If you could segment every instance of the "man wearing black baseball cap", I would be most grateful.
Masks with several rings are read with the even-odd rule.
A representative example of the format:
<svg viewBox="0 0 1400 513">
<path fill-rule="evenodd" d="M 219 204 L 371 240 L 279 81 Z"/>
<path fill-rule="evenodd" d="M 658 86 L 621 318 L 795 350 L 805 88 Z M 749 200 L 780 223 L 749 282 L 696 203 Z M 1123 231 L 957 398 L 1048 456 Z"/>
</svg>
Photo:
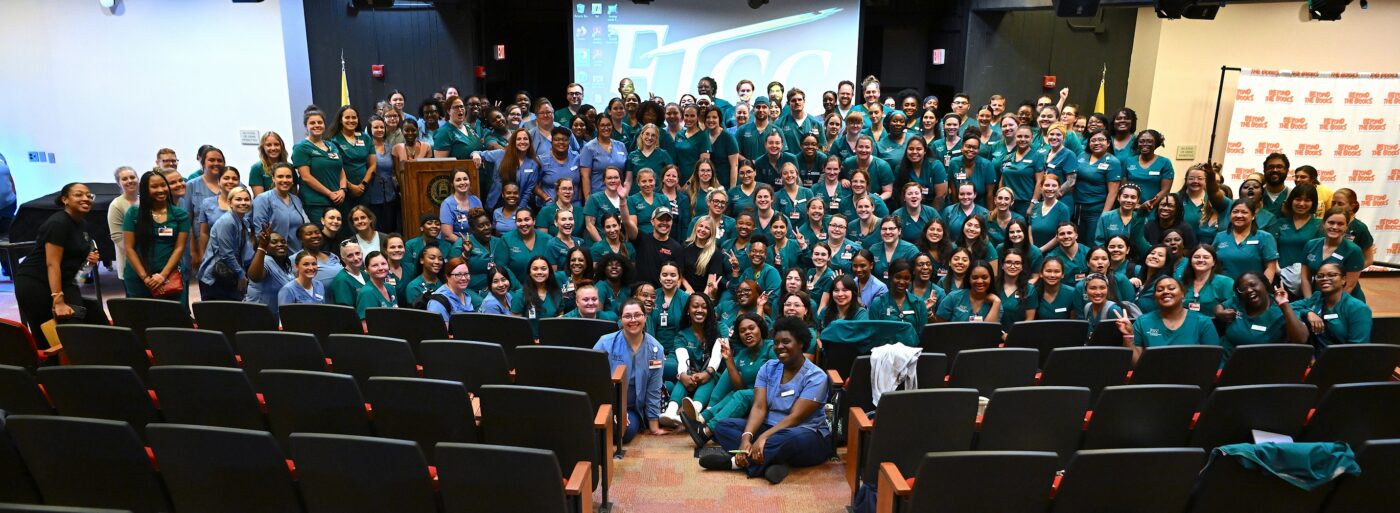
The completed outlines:
<svg viewBox="0 0 1400 513">
<path fill-rule="evenodd" d="M 674 216 L 668 206 L 662 206 L 652 211 L 652 223 L 653 231 L 649 233 L 642 233 L 628 220 L 627 233 L 633 237 L 633 243 L 636 249 L 635 270 L 637 279 L 658 285 L 660 269 L 664 263 L 673 261 L 680 262 L 683 244 L 672 235 Z"/>
</svg>

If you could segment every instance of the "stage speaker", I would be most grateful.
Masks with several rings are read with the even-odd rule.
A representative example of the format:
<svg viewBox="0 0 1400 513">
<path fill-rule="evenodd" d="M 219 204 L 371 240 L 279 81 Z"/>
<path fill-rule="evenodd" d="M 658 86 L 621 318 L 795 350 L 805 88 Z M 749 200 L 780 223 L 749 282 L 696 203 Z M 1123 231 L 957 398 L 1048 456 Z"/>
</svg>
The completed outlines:
<svg viewBox="0 0 1400 513">
<path fill-rule="evenodd" d="M 1154 0 L 1155 12 L 1159 18 L 1172 19 L 1181 19 L 1179 18 L 1210 20 L 1215 18 L 1222 5 L 1222 0 Z"/>
<path fill-rule="evenodd" d="M 1081 18 L 1092 17 L 1096 15 L 1100 7 L 1100 0 L 1055 0 L 1056 14 L 1059 17 L 1068 17 Z"/>
</svg>

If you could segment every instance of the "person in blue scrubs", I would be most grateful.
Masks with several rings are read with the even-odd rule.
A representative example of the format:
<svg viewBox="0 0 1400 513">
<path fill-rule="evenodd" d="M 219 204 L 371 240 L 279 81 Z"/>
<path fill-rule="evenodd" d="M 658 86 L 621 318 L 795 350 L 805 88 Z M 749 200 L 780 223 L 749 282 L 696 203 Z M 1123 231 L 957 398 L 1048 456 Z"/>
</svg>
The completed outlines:
<svg viewBox="0 0 1400 513">
<path fill-rule="evenodd" d="M 294 279 L 296 270 L 290 258 L 291 254 L 286 237 L 277 232 L 265 231 L 255 237 L 256 249 L 246 275 L 248 280 L 246 292 L 242 301 L 260 303 L 268 306 L 275 317 L 278 312 L 278 297 L 283 286 Z"/>
<path fill-rule="evenodd" d="M 310 221 L 299 197 L 291 192 L 295 184 L 294 172 L 288 163 L 278 163 L 273 166 L 271 173 L 273 187 L 254 198 L 251 219 L 252 226 L 259 231 L 268 230 L 287 236 L 294 234 L 298 226 Z M 287 242 L 291 251 L 300 251 L 301 243 L 293 237 L 287 237 Z"/>
<path fill-rule="evenodd" d="M 791 466 L 803 467 L 820 465 L 831 456 L 830 429 L 823 406 L 827 399 L 830 383 L 823 371 L 804 356 L 811 342 L 811 333 L 799 317 L 782 317 L 774 324 L 773 343 L 777 359 L 766 362 L 759 370 L 754 387 L 754 403 L 747 418 L 733 418 L 720 421 L 713 432 L 723 451 L 708 451 L 699 458 L 700 466 L 712 470 L 743 469 L 750 478 L 762 476 L 774 485 L 786 479 Z"/>
<path fill-rule="evenodd" d="M 604 186 L 604 169 L 611 168 L 623 169 L 627 164 L 628 153 L 624 142 L 614 138 L 618 133 L 612 118 L 605 116 L 599 116 L 597 128 L 597 138 L 585 144 L 578 154 L 577 160 L 580 176 L 578 198 L 589 198 L 594 193 L 603 191 Z"/>
<path fill-rule="evenodd" d="M 1287 291 L 1280 285 L 1270 295 L 1269 286 L 1261 272 L 1246 272 L 1237 280 L 1231 297 L 1215 316 L 1217 323 L 1225 327 L 1221 341 L 1225 351 L 1224 358 L 1228 359 L 1238 346 L 1272 343 L 1306 343 L 1308 336 L 1307 328 L 1289 302 Z"/>
<path fill-rule="evenodd" d="M 1125 346 L 1134 349 L 1133 360 L 1135 364 L 1146 348 L 1176 345 L 1222 345 L 1210 317 L 1186 309 L 1182 301 L 1182 285 L 1176 278 L 1166 275 L 1152 283 L 1156 310 L 1142 315 L 1135 320 L 1128 319 L 1126 315 L 1117 319 L 1119 329 L 1123 336 Z"/>
<path fill-rule="evenodd" d="M 441 232 L 441 238 L 449 243 L 456 243 L 458 239 L 470 233 L 472 220 L 468 214 L 474 209 L 482 209 L 483 205 L 479 198 L 472 192 L 472 174 L 464 168 L 456 168 L 451 175 L 453 193 L 442 201 L 439 210 L 439 217 Z"/>
<path fill-rule="evenodd" d="M 661 436 L 668 433 L 659 426 L 661 406 L 662 376 L 665 356 L 661 344 L 651 335 L 647 333 L 647 316 L 641 303 L 634 299 L 629 299 L 622 304 L 620 319 L 621 330 L 601 336 L 592 349 L 608 353 L 609 372 L 620 365 L 625 367 L 628 394 L 625 430 L 623 437 L 624 443 L 630 442 L 644 425 L 650 434 Z"/>
<path fill-rule="evenodd" d="M 1340 262 L 1328 261 L 1321 265 L 1314 277 L 1316 290 L 1310 297 L 1292 303 L 1293 308 L 1307 324 L 1314 338 L 1313 342 L 1319 351 L 1331 345 L 1365 343 L 1370 342 L 1373 319 L 1372 311 L 1367 304 L 1344 292 L 1344 268 Z"/>
<path fill-rule="evenodd" d="M 318 270 L 316 254 L 303 251 L 298 253 L 293 257 L 295 278 L 285 283 L 277 293 L 277 305 L 296 304 L 324 304 L 326 297 L 324 282 L 316 279 Z"/>
<path fill-rule="evenodd" d="M 1217 256 L 1221 261 L 1223 273 L 1230 276 L 1239 276 L 1248 271 L 1261 272 L 1272 281 L 1278 272 L 1279 252 L 1273 235 L 1256 227 L 1254 211 L 1247 199 L 1242 198 L 1234 201 L 1229 209 L 1230 229 L 1218 233 L 1213 243 L 1216 248 Z"/>
</svg>

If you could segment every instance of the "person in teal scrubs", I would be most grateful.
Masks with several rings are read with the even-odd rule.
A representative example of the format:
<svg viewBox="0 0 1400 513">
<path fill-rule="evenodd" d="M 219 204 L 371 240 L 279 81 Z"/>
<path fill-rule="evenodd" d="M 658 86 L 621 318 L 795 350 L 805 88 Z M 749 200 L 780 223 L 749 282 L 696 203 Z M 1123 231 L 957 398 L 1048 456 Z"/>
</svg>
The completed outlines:
<svg viewBox="0 0 1400 513">
<path fill-rule="evenodd" d="M 831 286 L 830 292 L 831 300 L 825 308 L 818 312 L 817 319 L 820 327 L 824 329 L 834 322 L 845 320 L 869 320 L 869 311 L 860 303 L 860 288 L 852 274 L 843 274 L 835 278 Z"/>
<path fill-rule="evenodd" d="M 1000 187 L 1010 187 L 1016 200 L 1012 207 L 1013 212 L 1027 213 L 1037 187 L 1043 179 L 1046 164 L 1042 155 L 1030 148 L 1034 130 L 1029 126 L 1020 126 L 1016 131 L 1014 149 L 1003 156 L 994 165 L 1000 172 Z"/>
<path fill-rule="evenodd" d="M 328 140 L 338 148 L 346 179 L 347 202 L 341 205 L 341 209 L 347 213 L 350 206 L 368 203 L 369 198 L 365 193 L 369 182 L 377 168 L 377 160 L 374 156 L 374 144 L 368 133 L 361 129 L 359 113 L 353 106 L 347 105 L 340 108 L 328 131 L 332 135 Z"/>
<path fill-rule="evenodd" d="M 626 181 L 636 187 L 637 183 L 633 179 L 641 169 L 661 170 L 667 165 L 675 163 L 674 159 L 669 152 L 660 146 L 661 130 L 655 125 L 648 125 L 643 126 L 639 135 L 637 148 L 629 153 L 626 171 L 628 177 Z M 629 194 L 637 191 L 631 190 Z"/>
<path fill-rule="evenodd" d="M 559 232 L 548 238 L 547 247 L 547 256 L 550 260 L 552 265 L 558 268 L 562 268 L 567 260 L 566 255 L 576 248 L 585 255 L 589 255 L 589 247 L 583 238 L 570 234 L 575 231 L 573 227 L 577 224 L 574 217 L 574 209 L 558 212 L 556 222 Z M 591 264 L 588 271 L 592 271 Z"/>
<path fill-rule="evenodd" d="M 981 145 L 981 140 L 974 135 L 970 135 L 963 140 L 962 155 L 953 156 L 946 168 L 949 191 L 956 191 L 964 183 L 971 184 L 974 192 L 973 202 L 979 206 L 986 208 L 993 208 L 992 199 L 998 183 L 998 174 L 992 162 L 978 155 Z"/>
<path fill-rule="evenodd" d="M 604 182 L 604 189 L 592 193 L 585 204 L 583 211 L 587 240 L 598 241 L 604 240 L 604 233 L 603 220 L 609 216 L 618 216 L 622 214 L 622 210 L 627 208 L 627 190 L 630 186 L 622 181 L 622 171 L 613 167 L 609 167 L 603 170 Z"/>
<path fill-rule="evenodd" d="M 530 321 L 533 338 L 539 339 L 538 323 L 539 319 L 558 317 L 561 312 L 561 306 L 564 300 L 562 292 L 547 259 L 542 256 L 534 256 L 527 263 L 525 272 L 519 274 L 525 277 L 520 288 L 513 293 L 511 300 L 511 314 L 524 317 Z"/>
<path fill-rule="evenodd" d="M 956 189 L 957 202 L 946 207 L 942 213 L 942 218 L 946 223 L 949 230 L 948 237 L 955 242 L 963 239 L 962 228 L 968 218 L 975 217 L 985 218 L 989 215 L 986 208 L 976 203 L 975 185 L 969 182 L 959 183 Z"/>
<path fill-rule="evenodd" d="M 722 113 L 719 109 L 712 107 L 704 110 L 701 114 L 705 122 L 706 132 L 710 138 L 709 160 L 712 164 L 714 175 L 721 186 L 728 187 L 736 183 L 734 171 L 740 158 L 737 140 L 733 134 L 725 130 Z M 681 170 L 683 177 L 682 183 L 689 183 L 692 176 L 696 172 L 696 168 Z"/>
<path fill-rule="evenodd" d="M 674 262 L 668 262 L 661 265 L 659 273 L 660 286 L 656 292 L 656 304 L 648 315 L 648 332 L 653 335 L 662 346 L 667 356 L 663 379 L 674 384 L 677 372 L 676 361 L 676 351 L 679 332 L 686 317 L 689 294 L 681 288 L 680 267 Z"/>
<path fill-rule="evenodd" d="M 901 225 L 900 239 L 912 244 L 919 240 L 929 223 L 941 217 L 937 211 L 925 202 L 923 191 L 924 187 L 916 181 L 907 181 L 901 188 L 902 208 L 897 208 L 893 215 L 899 218 Z"/>
<path fill-rule="evenodd" d="M 1137 115 L 1133 109 L 1124 107 L 1112 115 L 1112 120 L 1108 128 L 1111 141 L 1111 152 L 1125 165 L 1138 157 L 1139 153 L 1137 138 Z"/>
<path fill-rule="evenodd" d="M 1001 324 L 1004 332 L 1009 332 L 1014 324 L 1028 319 L 1028 313 L 1032 308 L 1032 286 L 1028 280 L 1032 272 L 1028 265 L 1028 258 L 1023 251 L 1015 248 L 1008 248 L 1001 258 L 995 290 L 1001 301 Z"/>
<path fill-rule="evenodd" d="M 778 116 L 771 114 L 770 103 L 767 97 L 760 96 L 754 100 L 751 113 L 752 119 L 748 124 L 743 124 L 737 128 L 735 135 L 738 144 L 739 152 L 743 159 L 756 160 L 763 156 L 768 135 L 775 132 L 781 133 L 777 124 L 772 121 Z"/>
<path fill-rule="evenodd" d="M 337 274 L 326 287 L 326 304 L 333 304 L 356 307 L 359 292 L 371 279 L 362 267 L 364 261 L 361 248 L 353 239 L 341 244 L 340 251 L 340 261 L 343 265 L 342 270 Z"/>
<path fill-rule="evenodd" d="M 485 290 L 490 284 L 488 273 L 496 265 L 493 250 L 499 243 L 499 237 L 494 236 L 493 222 L 490 215 L 480 208 L 474 208 L 466 215 L 471 233 L 457 238 L 447 253 L 447 259 L 462 257 L 467 261 L 471 275 L 469 289 L 476 291 Z M 517 279 L 510 270 L 502 269 L 512 281 Z"/>
<path fill-rule="evenodd" d="M 1108 287 L 1106 300 L 1114 302 L 1131 301 L 1135 296 L 1135 292 L 1130 278 L 1121 272 L 1112 270 L 1112 258 L 1110 250 L 1102 246 L 1098 246 L 1090 249 L 1086 261 L 1086 278 L 1075 285 L 1075 292 L 1081 302 L 1081 306 L 1089 304 L 1086 281 L 1088 276 L 1097 273 L 1103 275 Z"/>
<path fill-rule="evenodd" d="M 1000 259 L 997 250 L 989 241 L 985 230 L 986 222 L 984 217 L 978 216 L 973 216 L 964 221 L 962 229 L 962 239 L 955 241 L 959 247 L 967 250 L 973 261 L 984 260 L 994 265 Z"/>
<path fill-rule="evenodd" d="M 387 256 L 380 252 L 374 250 L 365 259 L 369 280 L 356 292 L 354 304 L 358 316 L 364 323 L 367 309 L 372 308 L 397 308 L 399 304 L 397 289 L 394 285 L 385 282 L 389 274 L 389 265 Z"/>
<path fill-rule="evenodd" d="M 935 322 L 985 322 L 1000 323 L 1001 307 L 1000 298 L 992 288 L 995 273 L 991 264 L 982 259 L 972 263 L 967 272 L 967 288 L 950 291 L 938 305 Z"/>
<path fill-rule="evenodd" d="M 1045 162 L 1045 175 L 1056 175 L 1060 180 L 1061 188 L 1059 196 L 1072 211 L 1075 203 L 1074 193 L 1077 182 L 1077 159 L 1079 154 L 1083 153 L 1083 146 L 1078 133 L 1070 129 L 1068 125 L 1060 122 L 1054 122 L 1044 131 L 1046 144 L 1038 150 Z"/>
<path fill-rule="evenodd" d="M 1072 214 L 1068 203 L 1060 200 L 1061 179 L 1053 174 L 1046 174 L 1043 178 L 1041 184 L 1041 201 L 1034 202 L 1030 206 L 1027 217 L 1031 230 L 1032 243 L 1044 249 L 1051 244 L 1056 235 L 1060 225 L 1071 220 Z"/>
<path fill-rule="evenodd" d="M 1157 130 L 1147 129 L 1138 134 L 1136 142 L 1138 152 L 1133 159 L 1125 162 L 1124 182 L 1137 184 L 1141 191 L 1141 207 L 1151 210 L 1161 198 L 1167 195 L 1174 178 L 1174 170 L 1169 158 L 1159 156 L 1154 152 L 1164 144 L 1164 139 Z"/>
<path fill-rule="evenodd" d="M 1210 317 L 1186 309 L 1182 302 L 1182 285 L 1176 278 L 1165 274 L 1151 286 L 1157 310 L 1141 315 L 1135 320 L 1130 320 L 1125 316 L 1118 319 L 1118 327 L 1124 338 L 1124 344 L 1134 350 L 1134 364 L 1141 357 L 1142 351 L 1148 348 L 1175 345 L 1222 345 Z"/>
<path fill-rule="evenodd" d="M 767 295 L 771 292 L 776 292 L 782 285 L 781 275 L 776 268 L 767 263 L 768 259 L 768 244 L 766 238 L 758 238 L 750 241 L 745 249 L 734 249 L 729 252 L 729 264 L 731 276 L 729 283 L 729 294 L 735 294 L 740 283 L 751 280 L 758 285 L 760 294 Z M 746 256 L 748 261 L 741 263 L 736 255 L 742 250 Z"/>
<path fill-rule="evenodd" d="M 1107 133 L 1102 130 L 1089 132 L 1087 139 L 1087 151 L 1080 155 L 1075 166 L 1077 175 L 1075 187 L 1075 217 L 1078 221 L 1079 234 L 1088 242 L 1095 237 L 1099 219 L 1111 214 L 1113 206 L 1109 199 L 1117 196 L 1124 172 L 1123 163 L 1108 151 L 1110 143 Z"/>
<path fill-rule="evenodd" d="M 1321 265 L 1314 277 L 1316 290 L 1311 296 L 1292 303 L 1292 307 L 1307 324 L 1314 339 L 1314 344 L 1319 351 L 1331 345 L 1365 343 L 1370 342 L 1373 321 L 1371 308 L 1362 301 L 1344 292 L 1344 268 L 1340 262 L 1328 261 Z"/>
<path fill-rule="evenodd" d="M 603 227 L 604 239 L 592 244 L 588 252 L 594 261 L 600 261 L 606 254 L 618 254 L 625 258 L 635 260 L 637 255 L 634 245 L 626 237 L 624 226 L 618 215 L 611 215 L 603 218 L 602 223 Z"/>
<path fill-rule="evenodd" d="M 702 159 L 708 159 L 711 151 L 712 141 L 708 132 L 701 126 L 699 106 L 689 105 L 682 108 L 682 113 L 685 129 L 676 135 L 674 143 L 674 152 L 672 156 L 679 170 L 683 170 L 682 179 L 688 179 L 698 161 Z M 659 171 L 663 167 L 656 167 L 655 170 Z"/>
<path fill-rule="evenodd" d="M 1177 276 L 1183 284 L 1183 300 L 1189 310 L 1196 311 L 1209 316 L 1217 316 L 1222 305 L 1232 298 L 1236 282 L 1233 278 L 1220 273 L 1221 266 L 1213 246 L 1202 244 L 1195 248 L 1183 258 L 1184 270 Z"/>
<path fill-rule="evenodd" d="M 1028 320 L 1074 319 L 1082 316 L 1082 305 L 1081 296 L 1075 293 L 1074 287 L 1064 283 L 1065 273 L 1065 265 L 1059 258 L 1051 256 L 1045 258 L 1039 271 L 1039 280 L 1035 286 L 1027 304 L 1029 311 L 1027 315 Z"/>
<path fill-rule="evenodd" d="M 917 333 L 922 333 L 928 317 L 925 301 L 911 292 L 909 286 L 912 280 L 912 269 L 909 260 L 901 258 L 892 262 L 889 266 L 888 282 L 889 291 L 873 300 L 868 308 L 870 320 L 891 320 L 907 322 L 912 325 Z"/>
<path fill-rule="evenodd" d="M 1317 200 L 1317 191 L 1312 185 L 1302 184 L 1294 187 L 1289 193 L 1283 214 L 1274 225 L 1272 232 L 1277 243 L 1279 268 L 1284 269 L 1304 261 L 1306 243 L 1322 236 L 1322 222 L 1315 215 Z"/>
<path fill-rule="evenodd" d="M 467 119 L 466 103 L 459 95 L 444 100 L 448 114 L 448 122 L 442 124 L 432 136 L 434 155 L 438 158 L 451 158 L 461 160 L 470 159 L 473 153 L 487 149 L 483 138 L 478 131 Z M 491 191 L 497 187 L 495 173 L 479 173 L 479 191 Z M 498 205 L 484 205 L 489 209 L 493 209 Z"/>
<path fill-rule="evenodd" d="M 1329 261 L 1340 262 L 1345 272 L 1345 289 L 1349 289 L 1349 294 L 1365 302 L 1359 282 L 1360 273 L 1366 266 L 1363 250 L 1354 242 L 1346 238 L 1348 226 L 1349 212 L 1345 207 L 1332 207 L 1325 213 L 1323 223 L 1324 236 L 1310 241 L 1306 244 L 1301 276 L 1302 297 L 1308 297 L 1312 295 L 1311 277 L 1315 275 L 1322 264 Z"/>
<path fill-rule="evenodd" d="M 1044 258 L 1057 257 L 1064 265 L 1064 281 L 1072 288 L 1087 272 L 1086 259 L 1090 249 L 1083 244 L 1079 244 L 1074 222 L 1066 220 L 1060 223 L 1056 230 L 1056 236 L 1053 242 L 1054 246 L 1044 253 Z M 1043 250 L 1045 246 L 1041 246 Z"/>
<path fill-rule="evenodd" d="M 493 241 L 491 250 L 496 266 L 506 269 L 518 278 L 528 274 L 530 262 L 537 257 L 547 259 L 549 237 L 541 231 L 535 229 L 533 214 L 527 209 L 520 209 L 515 212 L 516 230 L 505 234 Z"/>
<path fill-rule="evenodd" d="M 929 142 L 931 158 L 935 159 L 945 166 L 948 166 L 953 158 L 961 153 L 962 144 L 961 131 L 961 117 L 954 113 L 947 113 L 937 123 L 933 140 Z M 990 149 L 993 144 L 989 141 L 979 148 L 979 153 Z"/>
<path fill-rule="evenodd" d="M 1107 275 L 1097 272 L 1092 272 L 1080 283 L 1083 297 L 1083 309 L 1081 317 L 1089 323 L 1089 335 L 1092 340 L 1094 330 L 1103 322 L 1112 322 L 1119 317 L 1126 317 L 1126 311 L 1120 303 L 1110 298 L 1113 288 L 1111 283 L 1112 279 Z M 1114 329 L 1110 327 L 1106 329 Z"/>
<path fill-rule="evenodd" d="M 1011 211 L 1015 200 L 1014 193 L 1008 187 L 1000 187 L 994 195 L 994 203 L 995 209 L 989 213 L 988 226 L 988 237 L 994 246 L 999 247 L 1005 243 L 1007 230 L 1013 221 L 1018 220 L 1024 223 L 1025 219 L 1024 214 Z"/>
<path fill-rule="evenodd" d="M 1024 271 L 1033 279 L 1044 257 L 1044 252 L 1038 247 L 1030 243 L 1029 234 L 1029 226 L 1023 219 L 1015 218 L 1005 228 L 1005 240 L 998 249 L 999 254 L 1014 249 L 1020 251 L 1025 258 Z"/>
<path fill-rule="evenodd" d="M 913 183 L 919 187 L 923 203 L 937 209 L 946 202 L 948 189 L 946 168 L 943 161 L 930 154 L 928 144 L 923 138 L 913 137 L 906 145 L 903 159 L 897 166 L 895 183 L 897 191 L 905 191 L 908 184 Z"/>
<path fill-rule="evenodd" d="M 1241 198 L 1232 202 L 1230 209 L 1230 229 L 1217 234 L 1213 244 L 1216 248 L 1217 256 L 1221 262 L 1223 273 L 1230 276 L 1239 276 L 1248 271 L 1261 272 L 1271 281 L 1277 275 L 1279 267 L 1279 255 L 1277 246 L 1273 235 L 1256 227 L 1254 212 L 1248 200 Z"/>
<path fill-rule="evenodd" d="M 728 198 L 729 212 L 735 217 L 747 210 L 754 208 L 753 197 L 756 193 L 759 185 L 755 168 L 752 161 L 740 160 L 738 171 L 739 180 L 737 185 L 729 189 L 727 193 Z"/>
<path fill-rule="evenodd" d="M 718 421 L 728 418 L 746 415 L 753 400 L 753 386 L 759 370 L 767 361 L 776 359 L 772 341 L 768 339 L 767 322 L 762 316 L 754 313 L 747 313 L 738 317 L 732 327 L 733 335 L 719 338 L 716 343 L 720 345 L 721 357 L 720 368 L 710 372 L 715 378 L 697 387 L 693 397 L 682 399 L 682 403 L 693 402 L 685 405 L 687 413 L 694 411 L 699 419 L 713 430 Z"/>
<path fill-rule="evenodd" d="M 304 116 L 304 124 L 307 130 L 307 138 L 294 145 L 292 153 L 292 165 L 298 170 L 300 187 L 298 191 L 308 218 L 314 221 L 319 220 L 326 209 L 344 203 L 347 198 L 346 189 L 347 179 L 338 147 L 324 138 L 326 130 L 324 115 L 321 111 L 309 111 Z"/>
<path fill-rule="evenodd" d="M 1093 245 L 1106 245 L 1107 241 L 1116 236 L 1121 236 L 1132 243 L 1129 249 L 1135 254 L 1139 253 L 1147 248 L 1138 248 L 1135 241 L 1146 242 L 1143 233 L 1147 215 L 1137 209 L 1141 191 L 1136 184 L 1124 182 L 1117 192 L 1117 209 L 1103 212 L 1102 216 L 1098 219 L 1093 237 Z"/>
<path fill-rule="evenodd" d="M 1238 346 L 1272 343 L 1306 343 L 1308 336 L 1307 328 L 1294 311 L 1288 299 L 1287 291 L 1281 286 L 1275 288 L 1272 295 L 1269 291 L 1269 286 L 1262 273 L 1248 272 L 1239 277 L 1230 298 L 1215 316 L 1217 323 L 1225 326 L 1221 341 L 1225 351 L 1224 357 L 1226 361 Z"/>
<path fill-rule="evenodd" d="M 764 145 L 765 151 L 760 157 L 753 162 L 757 182 L 779 188 L 781 171 L 785 165 L 796 166 L 796 157 L 792 153 L 784 151 L 782 133 L 773 130 L 766 136 Z"/>
<path fill-rule="evenodd" d="M 1216 180 L 1216 173 L 1206 164 L 1195 164 L 1186 171 L 1184 187 L 1178 192 L 1182 211 L 1182 222 L 1194 232 L 1196 242 L 1209 244 L 1221 228 L 1221 221 L 1228 206 L 1228 201 Z"/>
<path fill-rule="evenodd" d="M 882 243 L 867 248 L 874 254 L 873 273 L 878 276 L 884 281 L 888 281 L 890 274 L 890 267 L 893 262 L 903 259 L 908 261 L 920 252 L 914 244 L 901 239 L 901 222 L 898 216 L 887 216 L 880 220 L 878 237 Z"/>
<path fill-rule="evenodd" d="M 894 175 L 889 163 L 874 154 L 874 141 L 869 135 L 861 135 L 857 142 L 854 155 L 845 159 L 842 164 L 843 176 L 850 178 L 859 169 L 866 173 L 868 181 L 867 187 L 872 195 L 878 195 L 882 200 L 887 199 L 893 194 L 894 180 Z"/>
<path fill-rule="evenodd" d="M 719 337 L 716 317 L 709 297 L 699 292 L 688 295 L 683 317 L 677 321 L 680 325 L 674 340 L 674 347 L 667 351 L 663 380 L 674 376 L 674 383 L 670 388 L 669 400 L 676 405 L 695 395 L 701 386 L 714 381 L 718 373 L 717 367 L 720 363 L 717 341 Z M 669 403 L 662 413 L 662 420 L 666 421 L 671 408 Z M 692 406 L 701 411 L 704 405 L 698 403 Z M 670 420 L 679 421 L 678 417 Z"/>
<path fill-rule="evenodd" d="M 807 202 L 814 197 L 812 191 L 802 185 L 797 165 L 793 163 L 785 163 L 780 169 L 780 184 L 774 191 L 777 212 L 789 220 L 789 225 L 794 226 L 801 224 L 807 209 Z"/>
</svg>

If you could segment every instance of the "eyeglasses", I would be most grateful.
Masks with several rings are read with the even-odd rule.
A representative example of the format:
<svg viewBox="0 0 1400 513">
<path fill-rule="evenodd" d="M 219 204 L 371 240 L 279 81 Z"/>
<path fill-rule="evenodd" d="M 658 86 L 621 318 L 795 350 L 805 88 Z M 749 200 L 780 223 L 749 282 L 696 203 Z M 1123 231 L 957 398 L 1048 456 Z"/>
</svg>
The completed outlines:
<svg viewBox="0 0 1400 513">
<path fill-rule="evenodd" d="M 459 273 L 455 272 L 448 275 L 451 277 L 456 278 L 468 278 L 470 277 L 470 273 L 466 272 L 461 272 Z"/>
<path fill-rule="evenodd" d="M 627 313 L 629 314 L 624 314 L 620 317 L 624 320 L 637 320 L 645 318 L 645 314 L 637 313 Z"/>
</svg>

